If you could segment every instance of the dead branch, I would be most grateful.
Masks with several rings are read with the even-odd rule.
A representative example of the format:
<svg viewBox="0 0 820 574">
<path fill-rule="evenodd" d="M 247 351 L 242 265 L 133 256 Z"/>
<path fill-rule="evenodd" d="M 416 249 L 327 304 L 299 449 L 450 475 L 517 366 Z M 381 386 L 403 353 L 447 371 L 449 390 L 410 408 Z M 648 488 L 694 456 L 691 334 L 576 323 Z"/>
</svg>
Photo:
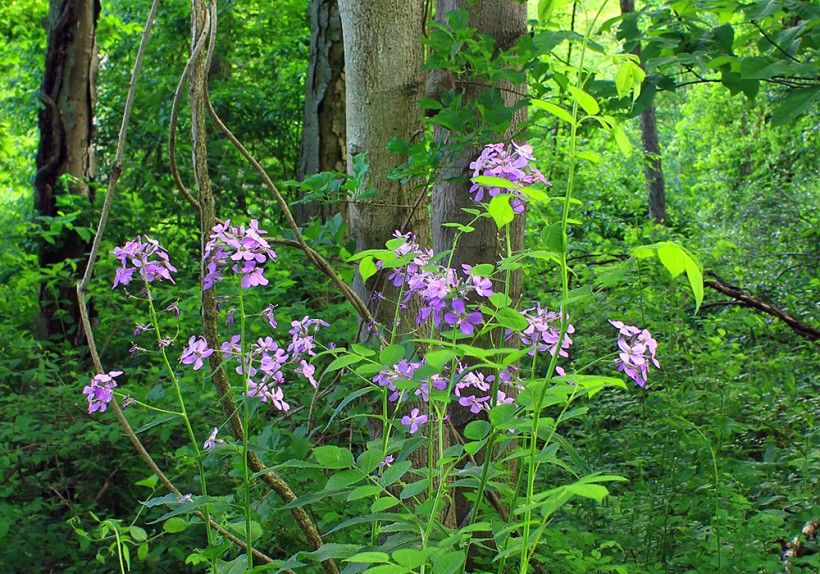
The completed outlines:
<svg viewBox="0 0 820 574">
<path fill-rule="evenodd" d="M 751 307 L 779 319 L 787 324 L 797 334 L 811 341 L 815 341 L 820 335 L 820 331 L 800 320 L 793 315 L 759 298 L 752 295 L 738 287 L 730 285 L 713 272 L 705 273 L 712 279 L 704 281 L 704 285 L 735 299 L 745 306 Z"/>
</svg>

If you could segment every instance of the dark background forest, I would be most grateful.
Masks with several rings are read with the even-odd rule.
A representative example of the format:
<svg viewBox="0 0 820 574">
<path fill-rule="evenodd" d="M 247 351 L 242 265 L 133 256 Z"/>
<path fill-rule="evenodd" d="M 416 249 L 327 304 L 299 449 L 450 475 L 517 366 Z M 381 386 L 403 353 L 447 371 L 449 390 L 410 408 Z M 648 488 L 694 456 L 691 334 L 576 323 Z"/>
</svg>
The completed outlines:
<svg viewBox="0 0 820 574">
<path fill-rule="evenodd" d="M 813 2 L 606 2 L 585 47 L 590 81 L 587 87 L 613 124 L 581 123 L 567 256 L 571 288 L 578 287 L 571 364 L 588 364 L 612 345 L 608 319 L 627 316 L 658 339 L 662 366 L 644 387 L 600 392 L 585 414 L 562 425 L 558 442 L 562 464 L 538 478 L 545 486 L 567 474 L 623 474 L 601 503 L 583 499 L 565 506 L 543 533 L 540 573 L 817 572 L 812 540 L 799 540 L 800 553 L 782 559 L 806 524 L 818 520 L 818 8 Z M 109 412 L 89 416 L 82 392 L 94 370 L 77 311 L 75 284 L 80 280 L 113 172 L 123 110 L 150 3 L 131 0 L 9 0 L 0 6 L 0 570 L 4 572 L 119 572 L 113 531 L 129 535 L 131 572 L 205 571 L 205 565 L 186 559 L 200 542 L 194 528 L 166 528 L 154 522 L 163 512 L 140 504 L 164 492 Z M 413 230 L 432 225 L 431 247 L 447 246 L 441 175 L 463 151 L 499 141 L 527 141 L 551 186 L 549 195 L 563 196 L 569 171 L 569 126 L 549 110 L 508 94 L 560 103 L 598 3 L 530 1 L 519 32 L 500 27 L 490 46 L 471 40 L 476 21 L 459 42 L 435 34 L 440 26 L 462 31 L 439 11 L 456 8 L 491 11 L 494 0 L 381 4 L 411 18 L 416 5 L 424 25 L 390 34 L 405 61 L 417 58 L 418 85 L 408 101 L 395 96 L 363 44 L 343 46 L 339 9 L 333 0 L 217 1 L 219 36 L 207 71 L 211 105 L 289 202 L 305 240 L 356 289 L 363 289 L 350 256 L 382 245 L 409 217 Z M 98 350 L 105 364 L 127 366 L 128 392 L 142 402 L 161 401 L 168 391 L 159 362 L 128 350 L 145 344 L 134 328 L 147 321 L 137 300 L 113 296 L 114 248 L 142 233 L 165 245 L 179 272 L 161 301 L 179 300 L 181 342 L 199 331 L 200 215 L 179 190 L 169 162 L 169 124 L 175 122 L 178 177 L 196 193 L 187 84 L 174 101 L 191 46 L 191 2 L 170 0 L 161 3 L 138 80 L 117 191 L 94 278 L 87 288 Z M 339 415 L 339 405 L 358 387 L 354 379 L 339 377 L 315 404 L 292 396 L 293 409 L 256 426 L 255 445 L 269 467 L 305 457 L 315 445 L 342 444 L 356 451 L 355 437 L 367 435 L 367 422 Z M 278 247 L 269 285 L 247 299 L 257 306 L 275 302 L 277 317 L 318 317 L 328 322 L 327 341 L 354 343 L 359 320 L 341 291 L 297 249 Z M 271 234 L 296 242 L 285 215 L 254 169 L 211 119 L 207 121 L 208 174 L 219 218 L 258 219 Z M 285 504 L 260 488 L 257 546 L 282 561 L 298 555 L 304 572 L 316 572 L 327 555 L 310 548 Z M 131 424 L 165 472 L 175 478 L 192 475 L 185 437 L 177 424 L 148 411 L 127 410 Z M 701 264 L 704 291 L 701 297 L 664 265 L 629 256 L 640 246 L 666 241 L 682 244 Z M 307 507 L 320 532 L 368 510 L 367 502 L 319 495 Z M 534 263 L 519 270 L 521 301 L 558 301 L 560 282 Z M 515 250 L 542 244 L 560 214 L 552 202 L 528 211 Z M 197 376 L 185 381 L 190 410 L 203 429 L 220 415 L 216 391 Z M 359 118 L 373 94 L 385 94 L 386 116 L 413 118 L 380 144 L 374 127 L 387 119 Z M 299 465 L 279 469 L 300 496 L 321 491 L 327 472 Z M 204 462 L 215 483 L 228 488 L 239 480 L 239 463 Z M 433 198 L 411 213 L 389 206 L 365 213 L 363 201 L 412 204 L 420 192 Z M 360 544 L 369 532 L 356 526 L 325 536 L 336 545 Z M 92 50 L 82 86 L 64 67 Z M 367 413 L 368 401 L 344 402 L 344 415 Z M 60 9 L 78 18 L 70 29 L 61 29 Z M 473 572 L 496 571 L 478 559 Z"/>
</svg>

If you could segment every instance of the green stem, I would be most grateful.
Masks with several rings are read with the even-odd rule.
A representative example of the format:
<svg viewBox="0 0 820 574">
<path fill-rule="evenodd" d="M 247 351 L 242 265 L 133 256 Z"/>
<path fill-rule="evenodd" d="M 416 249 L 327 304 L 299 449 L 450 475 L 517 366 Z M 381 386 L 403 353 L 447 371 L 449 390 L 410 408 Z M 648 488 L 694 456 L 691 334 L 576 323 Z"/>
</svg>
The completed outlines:
<svg viewBox="0 0 820 574">
<path fill-rule="evenodd" d="M 247 561 L 248 571 L 253 569 L 251 514 L 250 472 L 248 462 L 250 434 L 250 419 L 248 395 L 249 391 L 250 362 L 246 357 L 246 316 L 244 306 L 243 289 L 240 284 L 239 293 L 240 325 L 240 346 L 244 396 L 243 397 L 242 420 L 244 438 L 243 442 L 242 465 L 244 500 L 245 530 L 245 539 L 247 550 Z"/>
<path fill-rule="evenodd" d="M 201 452 L 187 412 L 179 381 L 167 355 L 166 349 L 163 345 L 161 331 L 157 313 L 153 301 L 150 285 L 147 281 L 144 281 L 149 307 L 149 311 L 156 335 L 158 345 L 165 365 L 173 384 L 180 410 L 178 414 L 183 420 L 189 438 L 194 449 L 200 481 L 200 485 L 202 496 L 207 496 L 207 486 Z M 213 543 L 213 534 L 211 530 L 209 508 L 206 503 L 203 508 L 208 546 Z M 211 564 L 212 569 L 215 569 L 215 564 Z"/>
</svg>

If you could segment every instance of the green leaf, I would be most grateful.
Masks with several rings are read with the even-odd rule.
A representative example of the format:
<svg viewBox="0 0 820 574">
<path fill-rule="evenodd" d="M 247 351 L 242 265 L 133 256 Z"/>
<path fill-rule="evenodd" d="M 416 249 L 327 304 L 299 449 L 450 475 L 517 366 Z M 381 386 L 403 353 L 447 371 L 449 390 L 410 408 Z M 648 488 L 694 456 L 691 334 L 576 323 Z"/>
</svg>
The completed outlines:
<svg viewBox="0 0 820 574">
<path fill-rule="evenodd" d="M 388 467 L 383 473 L 379 481 L 385 487 L 390 485 L 401 479 L 404 474 L 410 469 L 412 465 L 410 461 L 404 461 L 395 463 Z"/>
<path fill-rule="evenodd" d="M 595 115 L 599 113 L 600 107 L 596 101 L 595 98 L 580 88 L 573 86 L 569 86 L 568 89 L 572 98 L 581 106 L 588 115 Z"/>
<path fill-rule="evenodd" d="M 347 355 L 342 355 L 334 359 L 327 367 L 326 372 L 333 372 L 350 365 L 355 364 L 359 362 L 364 358 L 360 356 L 352 354 L 345 354 Z"/>
<path fill-rule="evenodd" d="M 380 498 L 376 500 L 372 503 L 370 508 L 371 512 L 376 513 L 384 511 L 397 505 L 401 502 L 399 499 L 392 496 L 386 496 Z"/>
<path fill-rule="evenodd" d="M 490 425 L 487 421 L 481 420 L 474 420 L 467 424 L 464 430 L 464 437 L 471 440 L 480 440 L 486 437 L 490 431 Z"/>
<path fill-rule="evenodd" d="M 630 59 L 623 61 L 616 74 L 615 83 L 617 92 L 619 98 L 623 98 L 631 92 L 632 96 L 632 101 L 635 102 L 639 96 L 641 91 L 641 85 L 646 75 L 644 71 L 640 66 Z"/>
<path fill-rule="evenodd" d="M 356 488 L 349 493 L 346 499 L 348 501 L 359 500 L 359 499 L 377 495 L 381 493 L 383 489 L 376 485 L 371 484 L 367 485 L 363 485 Z"/>
<path fill-rule="evenodd" d="M 501 194 L 492 198 L 488 207 L 488 212 L 496 224 L 499 229 L 504 227 L 513 221 L 515 214 L 510 204 L 511 196 L 506 194 Z"/>
<path fill-rule="evenodd" d="M 686 263 L 686 274 L 695 299 L 695 313 L 697 313 L 704 297 L 703 276 L 702 272 L 697 262 L 690 258 Z"/>
<path fill-rule="evenodd" d="M 371 277 L 378 272 L 378 268 L 374 261 L 374 257 L 369 256 L 362 259 L 359 263 L 359 272 L 361 276 L 363 282 L 365 282 Z"/>
<path fill-rule="evenodd" d="M 379 355 L 379 360 L 382 365 L 387 367 L 391 367 L 403 359 L 405 354 L 405 350 L 403 346 L 398 344 L 393 344 L 384 348 Z"/>
<path fill-rule="evenodd" d="M 165 532 L 173 534 L 178 533 L 184 531 L 187 527 L 187 521 L 180 517 L 172 517 L 163 524 L 163 528 Z"/>
<path fill-rule="evenodd" d="M 135 525 L 129 526 L 129 532 L 134 541 L 139 542 L 143 542 L 147 540 L 147 535 L 146 531 L 142 528 Z"/>
<path fill-rule="evenodd" d="M 450 551 L 434 557 L 432 561 L 433 563 L 432 574 L 454 574 L 460 571 L 462 565 L 466 557 L 465 553 L 462 551 Z"/>
<path fill-rule="evenodd" d="M 412 497 L 416 496 L 423 492 L 427 490 L 429 485 L 429 480 L 430 479 L 426 478 L 412 483 L 407 484 L 402 490 L 399 497 L 402 501 Z"/>
<path fill-rule="evenodd" d="M 504 307 L 497 310 L 495 319 L 498 324 L 514 331 L 520 331 L 527 328 L 529 324 L 526 318 L 525 318 L 517 311 L 509 307 Z"/>
<path fill-rule="evenodd" d="M 417 568 L 426 562 L 426 552 L 416 549 L 411 549 L 407 548 L 394 551 L 392 555 L 393 560 L 402 566 L 412 570 Z"/>
<path fill-rule="evenodd" d="M 384 563 L 389 562 L 389 555 L 383 552 L 372 551 L 368 552 L 360 552 L 348 558 L 345 558 L 344 561 L 358 563 Z"/>
<path fill-rule="evenodd" d="M 600 502 L 610 493 L 606 487 L 596 484 L 587 484 L 575 483 L 565 487 L 568 491 L 575 495 L 596 500 L 596 501 Z"/>
<path fill-rule="evenodd" d="M 557 118 L 572 124 L 574 123 L 573 117 L 569 111 L 555 104 L 541 100 L 534 99 L 530 102 L 532 106 L 546 111 Z"/>
<path fill-rule="evenodd" d="M 626 156 L 630 156 L 632 152 L 632 145 L 629 139 L 619 124 L 614 124 L 611 130 L 616 143 L 621 152 Z"/>
<path fill-rule="evenodd" d="M 676 244 L 671 242 L 660 242 L 656 247 L 658 257 L 660 261 L 669 272 L 674 279 L 686 270 L 686 263 L 689 258 L 688 254 L 680 247 Z"/>
<path fill-rule="evenodd" d="M 149 546 L 147 543 L 143 543 L 138 547 L 137 552 L 137 557 L 140 561 L 145 560 L 148 554 L 149 550 Z"/>
<path fill-rule="evenodd" d="M 323 468 L 332 469 L 343 469 L 350 468 L 354 463 L 354 459 L 352 454 L 348 449 L 330 445 L 315 447 L 313 450 L 313 457 Z"/>
</svg>

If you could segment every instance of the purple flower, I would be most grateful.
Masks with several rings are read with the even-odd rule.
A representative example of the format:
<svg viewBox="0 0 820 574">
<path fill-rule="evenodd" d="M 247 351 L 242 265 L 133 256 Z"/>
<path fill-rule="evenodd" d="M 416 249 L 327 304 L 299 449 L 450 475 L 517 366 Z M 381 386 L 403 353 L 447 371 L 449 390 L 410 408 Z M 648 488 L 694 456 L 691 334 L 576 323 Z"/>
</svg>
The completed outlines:
<svg viewBox="0 0 820 574">
<path fill-rule="evenodd" d="M 122 409 L 126 409 L 135 404 L 136 404 L 136 401 L 129 395 L 124 395 L 121 402 Z"/>
<path fill-rule="evenodd" d="M 548 352 L 553 356 L 557 351 L 560 357 L 568 357 L 568 350 L 573 343 L 569 335 L 575 332 L 573 324 L 568 324 L 565 336 L 559 348 L 558 341 L 560 334 L 560 325 L 561 317 L 559 313 L 547 309 L 543 309 L 539 306 L 525 310 L 520 313 L 529 323 L 527 327 L 517 335 L 524 346 L 532 348 L 528 355 L 532 356 L 537 352 Z M 506 333 L 508 341 L 514 334 L 509 329 Z"/>
<path fill-rule="evenodd" d="M 263 266 L 268 261 L 274 261 L 277 256 L 263 236 L 268 233 L 258 227 L 258 221 L 253 219 L 247 228 L 243 226 L 231 226 L 230 220 L 214 226 L 208 242 L 205 247 L 204 259 L 206 263 L 206 273 L 203 279 L 203 289 L 209 290 L 224 277 L 224 269 L 229 267 L 235 273 L 241 275 L 241 286 L 246 289 L 269 284 L 263 273 Z"/>
<path fill-rule="evenodd" d="M 619 353 L 615 362 L 617 370 L 622 371 L 640 386 L 644 387 L 647 381 L 651 363 L 657 368 L 661 368 L 656 356 L 657 342 L 648 330 L 624 324 L 623 322 L 610 320 L 611 325 L 617 329 L 619 333 L 617 342 Z"/>
<path fill-rule="evenodd" d="M 268 323 L 272 329 L 276 329 L 278 326 L 278 324 L 274 314 L 275 308 L 274 304 L 268 304 L 263 310 L 260 315 L 265 318 Z"/>
<path fill-rule="evenodd" d="M 377 474 L 381 474 L 388 467 L 392 465 L 395 460 L 393 455 L 387 455 L 378 465 L 377 470 Z"/>
<path fill-rule="evenodd" d="M 166 250 L 156 241 L 146 235 L 143 242 L 142 236 L 137 236 L 134 240 L 114 249 L 113 253 L 120 262 L 120 267 L 116 272 L 113 288 L 122 285 L 129 285 L 136 271 L 148 284 L 157 280 L 163 280 L 175 283 L 171 275 L 176 272 L 176 268 L 171 264 Z"/>
<path fill-rule="evenodd" d="M 409 427 L 410 434 L 413 434 L 418 431 L 419 427 L 427 423 L 428 418 L 427 415 L 420 415 L 418 407 L 411 410 L 410 415 L 405 415 L 401 420 L 402 425 Z"/>
<path fill-rule="evenodd" d="M 222 343 L 220 348 L 225 358 L 238 357 L 241 353 L 241 335 L 233 335 L 230 340 Z"/>
<path fill-rule="evenodd" d="M 464 301 L 460 299 L 454 299 L 451 304 L 451 311 L 444 313 L 444 320 L 450 325 L 457 326 L 464 335 L 471 335 L 475 332 L 475 327 L 479 325 L 483 322 L 483 315 L 478 311 L 467 312 Z"/>
<path fill-rule="evenodd" d="M 147 331 L 152 329 L 152 325 L 150 323 L 147 323 L 143 324 L 138 324 L 135 326 L 134 333 L 133 331 L 134 336 L 139 336 L 143 333 Z"/>
<path fill-rule="evenodd" d="M 193 364 L 193 370 L 199 370 L 203 365 L 203 359 L 210 357 L 213 353 L 213 349 L 209 348 L 206 340 L 202 337 L 191 336 L 188 341 L 188 345 L 183 351 L 180 357 L 181 364 L 189 365 Z"/>
<path fill-rule="evenodd" d="M 207 440 L 204 442 L 203 447 L 206 450 L 210 450 L 214 448 L 218 444 L 224 443 L 224 440 L 216 438 L 218 433 L 218 428 L 214 426 Z"/>
<path fill-rule="evenodd" d="M 178 317 L 180 315 L 179 302 L 178 300 L 175 300 L 166 307 L 165 310 L 169 312 L 174 316 Z"/>
<path fill-rule="evenodd" d="M 135 358 L 138 353 L 140 352 L 144 352 L 147 350 L 133 343 L 129 349 L 129 352 L 132 358 Z"/>
<path fill-rule="evenodd" d="M 186 504 L 192 502 L 193 498 L 192 494 L 189 493 L 178 497 L 177 502 L 179 504 Z"/>
<path fill-rule="evenodd" d="M 459 397 L 459 404 L 464 407 L 469 407 L 472 413 L 477 414 L 486 408 L 489 409 L 489 404 L 484 404 L 489 401 L 490 397 L 487 396 L 481 397 L 474 395 Z"/>
<path fill-rule="evenodd" d="M 83 388 L 83 392 L 89 404 L 88 412 L 91 414 L 98 411 L 102 412 L 106 411 L 108 405 L 113 398 L 113 389 L 117 387 L 116 377 L 122 375 L 122 371 L 111 371 L 106 374 L 98 374 L 93 377 L 90 384 Z"/>
<path fill-rule="evenodd" d="M 277 410 L 286 411 L 290 410 L 290 405 L 284 401 L 284 397 L 282 389 L 276 384 L 264 382 L 259 384 L 252 380 L 248 380 L 248 397 L 258 397 L 262 403 L 266 403 L 271 402 Z"/>
<path fill-rule="evenodd" d="M 329 326 L 329 323 L 319 319 L 315 319 L 305 316 L 302 320 L 298 321 L 295 320 L 291 322 L 291 329 L 288 331 L 292 338 L 287 350 L 295 355 L 306 354 L 311 356 L 315 355 L 314 348 L 314 335 L 320 328 Z"/>
<path fill-rule="evenodd" d="M 300 360 L 300 366 L 297 370 L 300 374 L 307 378 L 311 385 L 316 389 L 318 389 L 318 383 L 314 377 L 315 370 L 315 366 L 308 363 L 304 360 Z"/>
<path fill-rule="evenodd" d="M 398 390 L 395 383 L 399 381 L 408 381 L 412 380 L 414 372 L 422 365 L 418 362 L 411 362 L 404 359 L 393 365 L 392 369 L 384 369 L 371 379 L 375 383 L 392 392 L 388 397 L 389 401 L 394 402 L 404 397 L 404 393 Z"/>
<path fill-rule="evenodd" d="M 523 187 L 539 182 L 545 185 L 551 185 L 539 170 L 530 164 L 534 159 L 531 146 L 525 144 L 521 145 L 511 142 L 512 146 L 506 146 L 502 143 L 492 144 L 487 145 L 475 161 L 470 164 L 474 178 L 480 176 L 490 176 L 506 179 Z M 489 187 L 474 182 L 469 191 L 473 196 L 474 201 L 479 202 L 483 201 L 485 192 L 492 198 L 500 194 L 509 194 L 513 196 L 511 205 L 516 214 L 524 211 L 527 198 L 525 194 L 517 190 L 504 189 L 497 187 Z"/>
</svg>

